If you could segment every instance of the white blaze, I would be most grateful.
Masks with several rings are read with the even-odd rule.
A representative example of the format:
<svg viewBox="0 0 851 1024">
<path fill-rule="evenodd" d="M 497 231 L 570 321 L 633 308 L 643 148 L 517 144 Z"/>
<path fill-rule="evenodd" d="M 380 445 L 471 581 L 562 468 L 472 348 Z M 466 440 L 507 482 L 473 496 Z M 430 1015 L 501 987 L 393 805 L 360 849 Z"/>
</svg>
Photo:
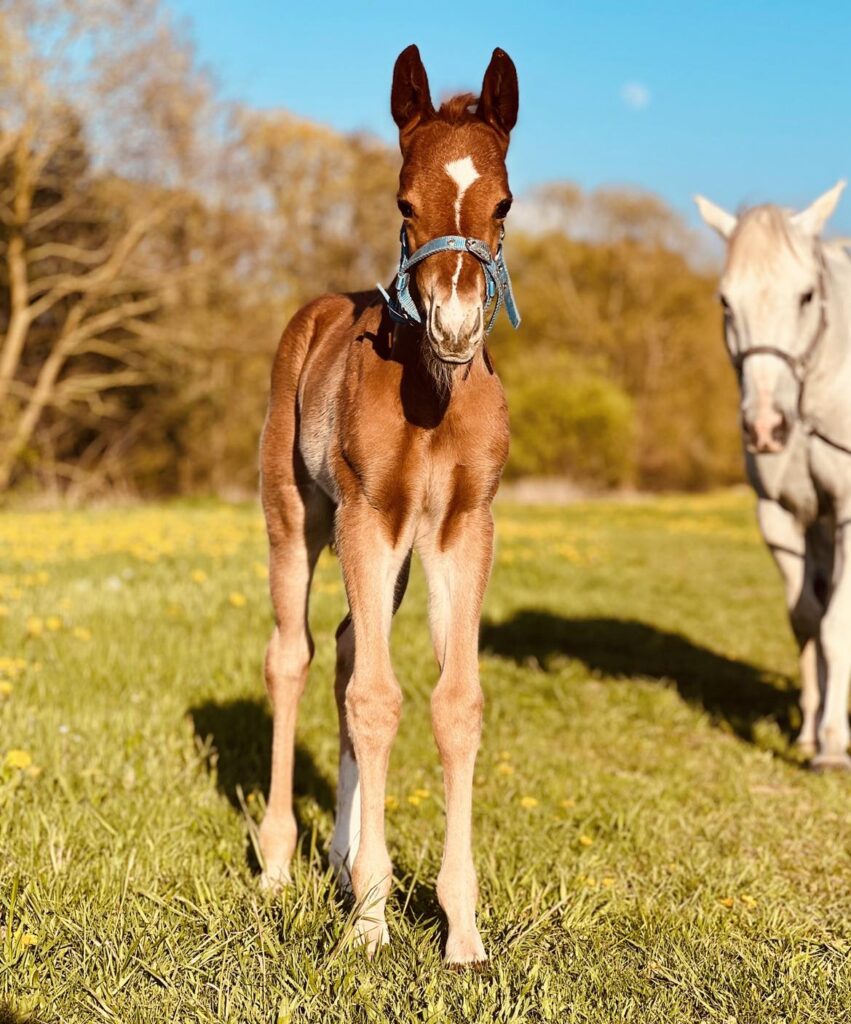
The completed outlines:
<svg viewBox="0 0 851 1024">
<path fill-rule="evenodd" d="M 445 164 L 445 171 L 455 183 L 457 188 L 457 193 L 454 205 L 456 230 L 459 235 L 461 234 L 461 210 L 464 197 L 470 186 L 480 177 L 470 156 L 466 156 L 457 160 Z M 462 254 L 459 254 L 454 275 L 452 281 L 452 300 L 457 300 L 457 287 L 462 267 Z M 461 311 L 460 309 L 444 310 L 444 316 L 460 313 L 462 321 L 467 310 Z"/>
</svg>

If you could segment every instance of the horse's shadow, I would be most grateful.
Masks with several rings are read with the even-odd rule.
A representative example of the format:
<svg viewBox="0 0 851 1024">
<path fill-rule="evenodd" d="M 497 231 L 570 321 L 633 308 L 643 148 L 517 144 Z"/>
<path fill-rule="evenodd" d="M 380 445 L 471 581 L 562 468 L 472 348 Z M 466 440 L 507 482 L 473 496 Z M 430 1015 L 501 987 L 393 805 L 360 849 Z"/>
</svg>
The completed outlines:
<svg viewBox="0 0 851 1024">
<path fill-rule="evenodd" d="M 523 609 L 504 623 L 484 623 L 481 636 L 482 652 L 524 664 L 533 659 L 547 672 L 559 656 L 580 660 L 591 670 L 610 676 L 649 678 L 673 683 L 682 699 L 707 711 L 714 720 L 724 722 L 740 737 L 753 743 L 756 722 L 772 718 L 788 739 L 794 731 L 793 716 L 797 698 L 791 690 L 778 688 L 773 682 L 789 687 L 789 681 L 744 662 L 722 656 L 681 636 L 636 620 L 609 618 L 567 618 L 543 610 Z"/>
<path fill-rule="evenodd" d="M 257 791 L 267 792 L 271 773 L 272 716 L 266 699 L 242 698 L 221 703 L 208 701 L 189 709 L 197 741 L 203 747 L 209 747 L 208 761 L 215 771 L 217 788 L 238 814 L 245 814 L 244 795 Z M 409 921 L 419 923 L 438 920 L 442 931 L 443 921 L 432 886 L 417 879 L 417 868 L 404 862 L 396 855 L 394 873 L 402 895 L 397 896 L 398 903 L 405 906 L 405 916 Z M 293 790 L 296 798 L 310 797 L 324 812 L 333 815 L 335 808 L 335 787 L 317 764 L 307 747 L 296 743 Z M 249 838 L 246 848 L 246 859 L 252 871 L 259 875 L 260 867 L 253 844 Z M 300 837 L 310 832 L 310 825 L 299 817 L 297 798 L 295 808 Z M 325 871 L 329 869 L 328 852 L 320 848 L 317 852 Z M 346 903 L 346 897 L 341 893 L 341 901 Z"/>
</svg>

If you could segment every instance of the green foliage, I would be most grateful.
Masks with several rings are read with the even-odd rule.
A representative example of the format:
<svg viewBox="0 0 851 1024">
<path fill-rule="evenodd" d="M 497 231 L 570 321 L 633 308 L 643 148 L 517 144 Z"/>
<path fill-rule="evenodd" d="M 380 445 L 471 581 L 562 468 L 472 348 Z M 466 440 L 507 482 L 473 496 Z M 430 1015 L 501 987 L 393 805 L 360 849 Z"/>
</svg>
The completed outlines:
<svg viewBox="0 0 851 1024">
<path fill-rule="evenodd" d="M 592 375 L 580 367 L 575 371 L 557 364 L 550 366 L 535 359 L 536 374 L 516 372 L 516 384 L 511 376 L 505 376 L 511 398 L 511 419 L 512 435 L 508 476 L 535 476 L 556 475 L 605 487 L 619 487 L 633 482 L 635 472 L 633 403 L 629 396 L 610 379 Z"/>
</svg>

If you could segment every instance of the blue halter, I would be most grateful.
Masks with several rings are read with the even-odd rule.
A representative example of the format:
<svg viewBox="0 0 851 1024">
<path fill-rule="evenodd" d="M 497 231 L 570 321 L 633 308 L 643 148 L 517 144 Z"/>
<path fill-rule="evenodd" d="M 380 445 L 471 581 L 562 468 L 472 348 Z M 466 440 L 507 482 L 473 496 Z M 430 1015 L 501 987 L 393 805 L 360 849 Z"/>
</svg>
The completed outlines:
<svg viewBox="0 0 851 1024">
<path fill-rule="evenodd" d="M 485 333 L 489 334 L 499 311 L 503 303 L 512 326 L 517 329 L 521 320 L 513 294 L 510 277 L 504 260 L 501 235 L 496 257 L 492 253 L 487 243 L 479 239 L 457 235 L 440 236 L 427 242 L 410 255 L 404 225 L 400 233 L 401 249 L 400 261 L 395 283 L 395 296 L 391 296 L 381 285 L 376 285 L 387 303 L 389 315 L 396 323 L 411 324 L 422 324 L 422 318 L 410 293 L 409 285 L 411 268 L 436 253 L 447 251 L 461 253 L 468 252 L 479 261 L 485 277 L 487 289 L 485 308 L 496 299 Z"/>
</svg>

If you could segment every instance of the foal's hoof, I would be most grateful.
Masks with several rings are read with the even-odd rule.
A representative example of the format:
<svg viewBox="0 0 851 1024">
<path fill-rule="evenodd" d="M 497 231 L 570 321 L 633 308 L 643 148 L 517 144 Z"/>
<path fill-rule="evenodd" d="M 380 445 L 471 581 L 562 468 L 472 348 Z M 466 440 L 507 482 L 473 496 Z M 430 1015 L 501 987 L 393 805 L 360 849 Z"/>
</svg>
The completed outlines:
<svg viewBox="0 0 851 1024">
<path fill-rule="evenodd" d="M 447 941 L 444 963 L 448 968 L 457 969 L 472 968 L 483 965 L 488 959 L 481 939 L 477 931 L 470 934 L 459 936 L 450 935 Z"/>
<path fill-rule="evenodd" d="M 354 942 L 363 946 L 369 959 L 373 959 L 376 954 L 381 947 L 389 944 L 389 932 L 386 922 L 367 918 L 360 918 L 355 922 L 354 931 Z"/>
<path fill-rule="evenodd" d="M 836 772 L 847 772 L 851 771 L 851 757 L 846 753 L 833 754 L 827 753 L 820 753 L 815 756 L 811 762 L 811 769 L 819 773 Z"/>
<path fill-rule="evenodd" d="M 261 873 L 259 880 L 259 887 L 263 892 L 275 895 L 291 884 L 292 879 L 288 868 L 268 869 Z"/>
</svg>

